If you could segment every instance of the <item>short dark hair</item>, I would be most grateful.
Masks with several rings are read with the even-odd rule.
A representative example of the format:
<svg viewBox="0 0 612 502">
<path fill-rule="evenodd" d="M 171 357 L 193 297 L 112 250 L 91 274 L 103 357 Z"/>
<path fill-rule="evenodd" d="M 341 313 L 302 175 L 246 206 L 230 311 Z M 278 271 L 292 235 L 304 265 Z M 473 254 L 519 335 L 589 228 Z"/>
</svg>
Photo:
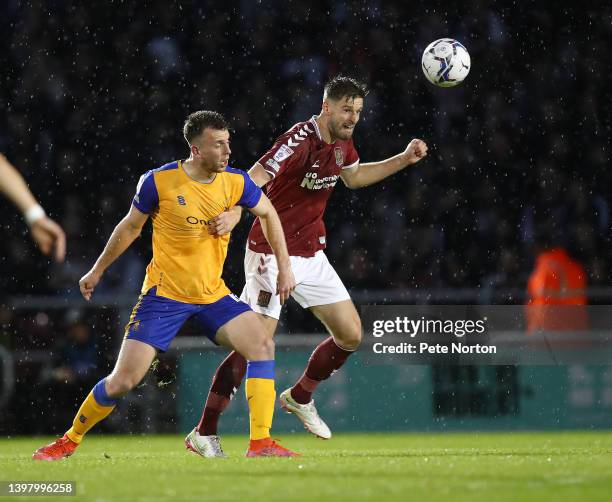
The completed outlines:
<svg viewBox="0 0 612 502">
<path fill-rule="evenodd" d="M 324 90 L 324 98 L 338 101 L 346 97 L 350 99 L 358 98 L 365 98 L 369 91 L 366 84 L 354 78 L 342 75 L 337 75 L 329 80 L 325 85 Z"/>
<path fill-rule="evenodd" d="M 218 130 L 225 130 L 229 128 L 227 121 L 223 115 L 214 111 L 202 110 L 189 114 L 184 124 L 183 133 L 186 140 L 190 145 L 194 138 L 198 136 L 207 128 Z"/>
</svg>

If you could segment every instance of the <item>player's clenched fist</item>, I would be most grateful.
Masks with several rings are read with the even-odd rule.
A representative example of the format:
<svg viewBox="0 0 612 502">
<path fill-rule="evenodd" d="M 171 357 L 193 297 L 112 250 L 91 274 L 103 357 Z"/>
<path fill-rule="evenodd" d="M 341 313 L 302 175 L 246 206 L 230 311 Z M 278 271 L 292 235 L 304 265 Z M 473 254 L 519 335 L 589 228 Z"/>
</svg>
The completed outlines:
<svg viewBox="0 0 612 502">
<path fill-rule="evenodd" d="M 423 158 L 427 155 L 428 148 L 426 143 L 419 139 L 413 139 L 408 145 L 404 153 L 408 164 L 413 164 L 417 162 Z"/>
<path fill-rule="evenodd" d="M 96 286 L 100 280 L 102 274 L 92 269 L 80 279 L 79 284 L 80 289 L 81 293 L 85 299 L 89 301 Z"/>
<path fill-rule="evenodd" d="M 291 292 L 296 288 L 296 282 L 292 271 L 290 267 L 279 267 L 279 271 L 277 279 L 277 293 L 280 297 L 280 301 L 282 305 L 290 296 Z"/>
</svg>

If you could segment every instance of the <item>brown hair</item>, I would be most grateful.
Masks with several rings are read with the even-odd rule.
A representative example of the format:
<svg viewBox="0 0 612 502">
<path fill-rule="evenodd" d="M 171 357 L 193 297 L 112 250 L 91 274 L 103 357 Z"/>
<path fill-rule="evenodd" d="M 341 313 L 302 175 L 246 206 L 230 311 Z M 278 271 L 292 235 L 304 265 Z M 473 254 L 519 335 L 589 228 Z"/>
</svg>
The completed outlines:
<svg viewBox="0 0 612 502">
<path fill-rule="evenodd" d="M 215 111 L 201 110 L 190 114 L 185 121 L 183 128 L 183 133 L 186 140 L 190 145 L 194 138 L 198 136 L 207 128 L 219 130 L 227 130 L 229 126 L 227 121 L 223 115 Z"/>
<path fill-rule="evenodd" d="M 345 97 L 350 98 L 365 98 L 369 91 L 368 90 L 366 84 L 354 78 L 341 75 L 337 75 L 331 79 L 325 84 L 324 91 L 324 98 L 329 100 L 338 101 Z"/>
</svg>

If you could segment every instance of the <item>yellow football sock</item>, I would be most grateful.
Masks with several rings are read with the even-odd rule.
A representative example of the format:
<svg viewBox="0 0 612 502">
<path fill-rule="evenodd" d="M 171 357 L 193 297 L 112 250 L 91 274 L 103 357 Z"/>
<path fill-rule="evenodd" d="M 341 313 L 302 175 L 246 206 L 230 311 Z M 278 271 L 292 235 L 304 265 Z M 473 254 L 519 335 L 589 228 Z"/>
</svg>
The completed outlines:
<svg viewBox="0 0 612 502">
<path fill-rule="evenodd" d="M 246 393 L 249 408 L 250 418 L 250 439 L 255 440 L 269 438 L 272 424 L 276 394 L 274 383 L 274 360 L 269 361 L 249 361 L 247 366 Z"/>
<path fill-rule="evenodd" d="M 112 412 L 115 407 L 115 401 L 107 396 L 104 387 L 104 380 L 101 380 L 88 395 L 82 404 L 74 418 L 72 426 L 66 433 L 69 439 L 70 439 L 79 445 L 85 434 L 96 424 L 105 418 Z M 95 396 L 98 395 L 99 400 L 105 404 L 99 403 Z"/>
</svg>

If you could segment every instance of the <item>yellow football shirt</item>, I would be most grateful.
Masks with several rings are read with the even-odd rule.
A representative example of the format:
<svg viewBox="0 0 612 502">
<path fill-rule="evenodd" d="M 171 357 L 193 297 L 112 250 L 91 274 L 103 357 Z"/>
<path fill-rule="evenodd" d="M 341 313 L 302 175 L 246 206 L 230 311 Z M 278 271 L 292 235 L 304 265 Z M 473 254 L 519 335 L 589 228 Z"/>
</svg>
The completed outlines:
<svg viewBox="0 0 612 502">
<path fill-rule="evenodd" d="M 132 204 L 140 211 L 151 216 L 153 231 L 152 241 L 153 257 L 147 268 L 142 290 L 143 295 L 155 286 L 157 295 L 186 303 L 203 304 L 213 303 L 231 293 L 221 277 L 229 243 L 229 234 L 220 237 L 208 234 L 207 223 L 224 211 L 236 205 L 252 208 L 258 203 L 262 193 L 246 172 L 228 167 L 208 183 L 197 182 L 188 176 L 179 160 L 145 173 L 140 179 Z"/>
</svg>

